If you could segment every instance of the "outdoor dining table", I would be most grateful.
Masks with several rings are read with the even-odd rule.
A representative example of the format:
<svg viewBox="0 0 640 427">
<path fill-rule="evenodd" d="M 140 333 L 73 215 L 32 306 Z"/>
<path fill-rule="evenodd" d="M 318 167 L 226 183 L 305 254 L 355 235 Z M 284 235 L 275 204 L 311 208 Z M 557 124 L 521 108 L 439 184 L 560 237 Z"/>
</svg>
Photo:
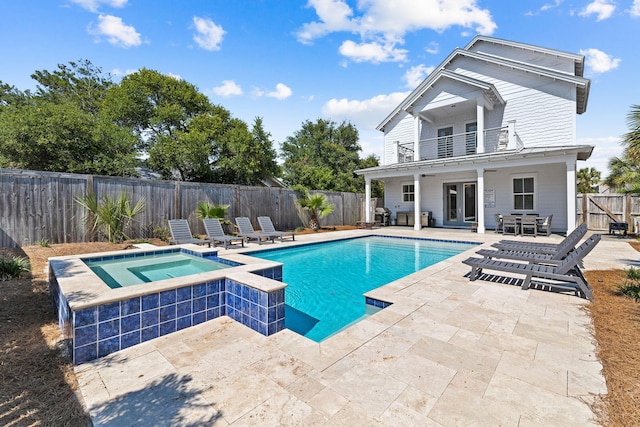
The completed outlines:
<svg viewBox="0 0 640 427">
<path fill-rule="evenodd" d="M 546 218 L 547 217 L 541 217 L 536 214 L 535 215 L 526 214 L 528 215 L 517 214 L 514 214 L 510 215 L 501 215 L 501 218 L 503 222 L 505 217 L 514 217 L 518 226 L 515 233 L 516 235 L 521 234 L 522 234 L 521 226 L 522 218 L 526 216 L 527 217 L 535 217 L 536 222 L 537 226 L 543 224 Z M 504 221 L 503 223 L 503 228 L 504 226 Z"/>
</svg>

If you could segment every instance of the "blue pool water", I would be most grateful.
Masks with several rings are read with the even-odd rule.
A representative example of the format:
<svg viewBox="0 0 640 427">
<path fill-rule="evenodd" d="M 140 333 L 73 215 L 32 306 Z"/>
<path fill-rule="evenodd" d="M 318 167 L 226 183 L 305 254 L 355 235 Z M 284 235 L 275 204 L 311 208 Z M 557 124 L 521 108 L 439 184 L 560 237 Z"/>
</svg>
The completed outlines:
<svg viewBox="0 0 640 427">
<path fill-rule="evenodd" d="M 135 285 L 216 270 L 231 267 L 216 261 L 179 252 L 169 252 L 160 254 L 152 254 L 134 257 L 104 260 L 84 260 L 85 264 L 111 288 Z"/>
<path fill-rule="evenodd" d="M 408 239 L 373 236 L 253 253 L 252 256 L 283 263 L 283 281 L 289 285 L 285 291 L 285 327 L 318 342 L 377 310 L 365 303 L 364 293 L 439 262 L 473 247 L 473 243 L 448 242 L 423 239 Z"/>
</svg>

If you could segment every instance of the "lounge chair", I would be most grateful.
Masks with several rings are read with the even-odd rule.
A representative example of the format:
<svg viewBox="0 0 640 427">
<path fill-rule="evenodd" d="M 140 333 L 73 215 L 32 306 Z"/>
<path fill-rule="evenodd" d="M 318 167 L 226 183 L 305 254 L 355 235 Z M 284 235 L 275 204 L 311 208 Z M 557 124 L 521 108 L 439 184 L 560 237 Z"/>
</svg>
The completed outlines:
<svg viewBox="0 0 640 427">
<path fill-rule="evenodd" d="M 581 294 L 589 300 L 593 300 L 593 295 L 590 287 L 579 269 L 578 265 L 600 240 L 600 234 L 594 234 L 572 252 L 568 254 L 566 258 L 556 265 L 548 265 L 537 263 L 523 263 L 506 260 L 470 257 L 462 263 L 471 266 L 470 281 L 476 280 L 484 269 L 526 275 L 521 289 L 525 290 L 529 288 L 533 278 L 549 280 L 539 284 L 553 289 L 564 290 L 570 290 Z"/>
<path fill-rule="evenodd" d="M 276 231 L 274 226 L 269 216 L 261 216 L 257 218 L 261 229 L 263 233 L 266 233 L 271 235 L 275 235 L 279 236 L 281 241 L 283 241 L 285 236 L 290 236 L 294 242 L 295 238 L 295 232 Z"/>
<path fill-rule="evenodd" d="M 234 219 L 239 230 L 239 236 L 244 238 L 247 242 L 250 240 L 257 240 L 260 246 L 264 241 L 271 240 L 273 244 L 275 241 L 275 237 L 279 237 L 275 234 L 261 232 L 259 233 L 254 230 L 248 217 L 238 217 Z"/>
<path fill-rule="evenodd" d="M 211 239 L 202 239 L 194 238 L 192 234 L 188 223 L 186 219 L 174 219 L 168 221 L 169 226 L 172 237 L 168 244 L 185 244 L 189 243 L 200 244 L 206 243 L 211 247 Z"/>
<path fill-rule="evenodd" d="M 224 243 L 225 249 L 228 249 L 229 244 L 233 244 L 233 241 L 239 241 L 243 248 L 245 239 L 243 237 L 226 235 L 218 218 L 204 218 L 203 223 L 208 237 L 213 243 L 215 248 L 217 242 Z"/>
<path fill-rule="evenodd" d="M 530 252 L 549 254 L 555 254 L 559 252 L 565 251 L 567 252 L 574 248 L 577 244 L 584 236 L 588 229 L 586 223 L 582 223 L 561 242 L 559 244 L 536 242 L 529 242 L 509 240 L 505 240 L 492 244 L 492 246 L 498 249 L 511 251 Z"/>
</svg>

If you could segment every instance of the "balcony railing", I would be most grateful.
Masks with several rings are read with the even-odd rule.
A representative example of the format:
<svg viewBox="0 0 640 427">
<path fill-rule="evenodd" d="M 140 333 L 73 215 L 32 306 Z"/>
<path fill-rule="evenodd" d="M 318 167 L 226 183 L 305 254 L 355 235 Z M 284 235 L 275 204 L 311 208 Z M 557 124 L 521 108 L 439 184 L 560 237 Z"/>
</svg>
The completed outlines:
<svg viewBox="0 0 640 427">
<path fill-rule="evenodd" d="M 414 143 L 397 143 L 397 159 L 398 163 L 405 163 L 420 160 L 432 160 L 457 156 L 472 155 L 480 152 L 489 153 L 497 152 L 513 148 L 519 150 L 525 147 L 516 132 L 512 123 L 510 126 L 495 128 L 485 129 L 483 133 L 484 146 L 484 150 L 478 150 L 477 144 L 478 138 L 477 132 L 469 132 L 419 140 L 419 149 L 416 148 Z"/>
</svg>

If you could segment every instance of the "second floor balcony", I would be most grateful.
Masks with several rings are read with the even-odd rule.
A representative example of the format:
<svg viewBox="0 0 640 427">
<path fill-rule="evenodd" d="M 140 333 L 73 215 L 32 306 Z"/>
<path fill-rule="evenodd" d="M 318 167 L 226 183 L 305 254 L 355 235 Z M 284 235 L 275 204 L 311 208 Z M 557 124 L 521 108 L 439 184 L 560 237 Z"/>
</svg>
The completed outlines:
<svg viewBox="0 0 640 427">
<path fill-rule="evenodd" d="M 482 138 L 478 138 L 478 131 L 447 135 L 420 140 L 417 147 L 414 142 L 403 143 L 396 140 L 396 155 L 397 163 L 403 163 L 424 160 L 434 160 L 444 158 L 478 154 L 483 153 L 492 153 L 512 149 L 518 150 L 525 147 L 515 131 L 515 122 L 510 122 L 508 126 L 486 129 L 482 133 Z M 477 145 L 479 140 L 484 142 L 482 146 Z"/>
</svg>

